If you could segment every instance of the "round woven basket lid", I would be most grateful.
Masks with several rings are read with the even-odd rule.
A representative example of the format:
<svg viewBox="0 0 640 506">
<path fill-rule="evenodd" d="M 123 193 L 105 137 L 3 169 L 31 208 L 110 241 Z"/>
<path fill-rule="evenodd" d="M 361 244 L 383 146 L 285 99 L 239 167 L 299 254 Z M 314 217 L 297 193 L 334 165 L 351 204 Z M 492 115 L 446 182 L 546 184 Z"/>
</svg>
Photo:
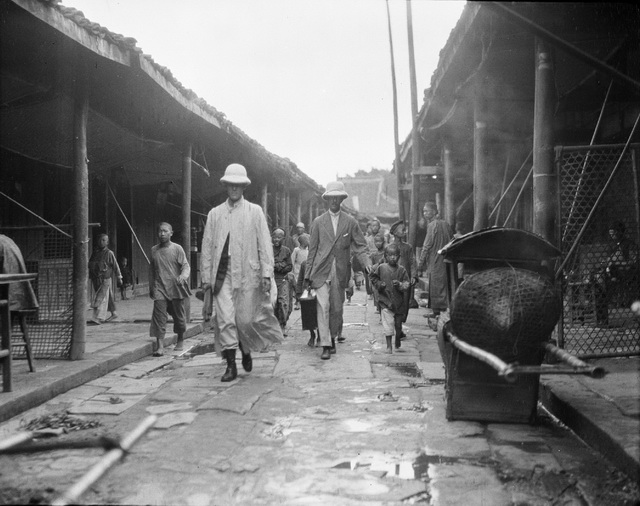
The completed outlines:
<svg viewBox="0 0 640 506">
<path fill-rule="evenodd" d="M 523 364 L 539 363 L 541 359 L 541 343 L 548 339 L 556 324 L 560 315 L 561 303 L 556 289 L 548 278 L 529 270 L 504 267 L 482 271 L 468 276 L 460 285 L 453 297 L 451 307 L 451 321 L 452 329 L 456 336 L 472 345 L 494 354 L 507 362 L 517 361 Z"/>
</svg>

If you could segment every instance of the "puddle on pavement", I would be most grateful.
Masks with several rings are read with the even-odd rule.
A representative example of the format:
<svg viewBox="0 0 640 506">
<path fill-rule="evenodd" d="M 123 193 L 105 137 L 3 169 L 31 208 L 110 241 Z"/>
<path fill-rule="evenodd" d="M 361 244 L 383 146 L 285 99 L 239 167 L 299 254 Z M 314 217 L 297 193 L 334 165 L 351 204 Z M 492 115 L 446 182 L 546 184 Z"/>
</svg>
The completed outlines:
<svg viewBox="0 0 640 506">
<path fill-rule="evenodd" d="M 398 363 L 396 364 L 388 364 L 388 367 L 395 369 L 399 372 L 404 376 L 418 378 L 422 377 L 422 373 L 415 364 L 408 364 Z"/>
<path fill-rule="evenodd" d="M 394 459 L 387 456 L 375 456 L 366 460 L 356 459 L 341 462 L 332 467 L 336 469 L 384 472 L 386 476 L 394 477 L 407 480 L 421 480 L 426 481 L 428 478 L 428 469 L 430 464 L 450 464 L 465 460 L 465 459 L 453 457 L 446 457 L 435 455 L 427 455 L 423 453 L 412 459 Z"/>
</svg>

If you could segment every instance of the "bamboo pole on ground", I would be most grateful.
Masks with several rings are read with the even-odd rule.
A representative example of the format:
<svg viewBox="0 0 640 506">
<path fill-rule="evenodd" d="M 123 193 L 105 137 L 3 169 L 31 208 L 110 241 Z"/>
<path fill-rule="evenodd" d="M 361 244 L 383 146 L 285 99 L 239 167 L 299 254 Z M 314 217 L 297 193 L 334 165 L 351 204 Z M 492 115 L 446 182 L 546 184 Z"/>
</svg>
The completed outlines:
<svg viewBox="0 0 640 506">
<path fill-rule="evenodd" d="M 80 481 L 73 486 L 51 504 L 54 506 L 64 506 L 68 504 L 76 504 L 79 498 L 94 484 L 115 464 L 124 457 L 133 445 L 155 424 L 158 419 L 156 415 L 151 415 L 145 419 L 128 435 L 121 440 L 120 447 L 109 451 L 106 455 L 83 476 Z"/>
</svg>

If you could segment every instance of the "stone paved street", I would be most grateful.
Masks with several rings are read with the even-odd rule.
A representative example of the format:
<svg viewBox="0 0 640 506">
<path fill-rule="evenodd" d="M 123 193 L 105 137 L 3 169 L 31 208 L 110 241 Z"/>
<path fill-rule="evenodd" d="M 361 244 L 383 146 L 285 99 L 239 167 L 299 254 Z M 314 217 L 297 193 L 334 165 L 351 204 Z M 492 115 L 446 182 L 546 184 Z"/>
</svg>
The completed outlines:
<svg viewBox="0 0 640 506">
<path fill-rule="evenodd" d="M 637 504 L 637 487 L 542 410 L 537 425 L 488 424 L 445 420 L 444 370 L 434 335 L 420 312 L 411 312 L 407 325 L 408 336 L 399 351 L 387 356 L 379 318 L 363 291 L 356 291 L 351 304 L 345 306 L 345 340 L 330 361 L 320 361 L 320 349 L 307 347 L 308 332 L 301 330 L 298 311 L 292 313 L 287 340 L 271 352 L 254 355 L 254 369 L 249 375 L 240 368 L 237 381 L 220 383 L 225 364 L 213 351 L 213 336 L 209 332 L 186 341 L 192 352 L 139 360 L 68 392 L 1 425 L 0 440 L 17 430 L 21 421 L 64 410 L 102 423 L 102 427 L 60 435 L 59 440 L 85 440 L 98 435 L 124 436 L 151 413 L 159 417 L 155 426 L 135 445 L 131 453 L 80 499 L 81 504 L 287 505 L 310 504 L 344 505 L 407 504 L 458 505 Z M 52 501 L 80 478 L 103 455 L 102 449 L 76 449 L 0 457 L 2 502 Z"/>
</svg>

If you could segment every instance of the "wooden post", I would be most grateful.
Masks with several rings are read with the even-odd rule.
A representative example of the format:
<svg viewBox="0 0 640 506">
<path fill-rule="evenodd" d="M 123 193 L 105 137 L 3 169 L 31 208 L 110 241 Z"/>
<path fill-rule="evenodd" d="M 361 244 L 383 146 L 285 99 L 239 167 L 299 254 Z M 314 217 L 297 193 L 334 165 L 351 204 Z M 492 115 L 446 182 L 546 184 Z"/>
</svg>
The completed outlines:
<svg viewBox="0 0 640 506">
<path fill-rule="evenodd" d="M 455 186 L 453 159 L 450 144 L 450 138 L 445 138 L 443 158 L 444 166 L 444 207 L 442 216 L 449 225 L 453 228 L 455 224 L 455 214 L 456 206 L 454 200 L 454 184 Z"/>
<path fill-rule="evenodd" d="M 285 227 L 286 211 L 286 191 L 283 187 L 278 193 L 279 197 L 278 214 L 278 221 L 277 226 L 283 228 Z"/>
<path fill-rule="evenodd" d="M 408 243 L 415 249 L 416 245 L 418 214 L 418 203 L 419 177 L 414 174 L 420 164 L 420 136 L 418 130 L 418 115 L 417 92 L 416 74 L 414 52 L 413 38 L 412 17 L 411 0 L 406 0 L 409 57 L 410 69 L 411 99 L 412 123 L 412 132 L 411 136 L 412 142 L 412 182 L 409 217 L 409 228 Z"/>
<path fill-rule="evenodd" d="M 533 231 L 555 245 L 556 219 L 557 180 L 554 162 L 553 137 L 553 122 L 556 100 L 554 77 L 554 72 L 551 49 L 544 40 L 536 38 L 536 62 L 534 116 L 533 151 Z"/>
<path fill-rule="evenodd" d="M 302 221 L 302 194 L 298 192 L 297 196 L 297 200 L 296 219 L 297 220 L 296 224 Z"/>
<path fill-rule="evenodd" d="M 89 218 L 87 132 L 87 127 L 89 107 L 85 65 L 80 64 L 77 68 L 73 115 L 74 157 L 73 192 L 74 209 L 73 214 L 73 268 L 72 281 L 73 301 L 72 334 L 70 353 L 70 360 L 79 360 L 83 358 L 85 350 L 86 328 L 86 314 L 88 302 L 87 289 L 89 256 L 88 251 L 89 243 L 88 232 Z"/>
<path fill-rule="evenodd" d="M 182 245 L 188 261 L 193 272 L 197 269 L 197 265 L 192 265 L 191 252 L 191 206 L 192 184 L 192 166 L 191 162 L 192 154 L 192 144 L 187 142 L 183 153 L 182 170 Z M 190 299 L 187 297 L 185 302 L 186 323 L 190 322 Z M 189 283 L 191 286 L 191 279 Z"/>
<path fill-rule="evenodd" d="M 489 178 L 487 162 L 487 118 L 486 109 L 487 105 L 480 86 L 481 80 L 479 79 L 476 85 L 476 92 L 474 108 L 474 170 L 473 174 L 474 196 L 474 223 L 473 228 L 475 231 L 488 227 L 488 188 Z"/>
<path fill-rule="evenodd" d="M 268 184 L 266 183 L 262 186 L 261 191 L 261 206 L 263 210 L 263 212 L 266 218 L 268 215 Z"/>
<path fill-rule="evenodd" d="M 284 205 L 284 219 L 283 226 L 285 230 L 287 237 L 290 233 L 290 209 L 291 205 L 290 198 L 290 190 L 287 188 L 285 188 L 284 193 L 285 200 Z"/>
</svg>

